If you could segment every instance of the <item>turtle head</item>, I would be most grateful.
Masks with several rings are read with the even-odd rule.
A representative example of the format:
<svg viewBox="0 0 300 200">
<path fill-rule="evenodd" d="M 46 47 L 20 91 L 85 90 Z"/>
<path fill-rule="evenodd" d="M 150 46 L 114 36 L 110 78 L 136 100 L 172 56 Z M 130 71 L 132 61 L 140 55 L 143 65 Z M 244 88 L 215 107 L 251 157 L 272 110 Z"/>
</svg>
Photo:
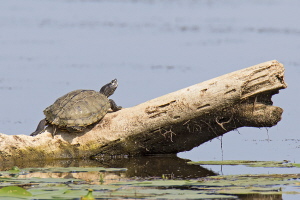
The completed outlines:
<svg viewBox="0 0 300 200">
<path fill-rule="evenodd" d="M 104 94 L 107 97 L 111 96 L 114 92 L 118 86 L 118 84 L 117 79 L 113 79 L 111 82 L 105 85 L 101 88 L 100 93 Z"/>
</svg>

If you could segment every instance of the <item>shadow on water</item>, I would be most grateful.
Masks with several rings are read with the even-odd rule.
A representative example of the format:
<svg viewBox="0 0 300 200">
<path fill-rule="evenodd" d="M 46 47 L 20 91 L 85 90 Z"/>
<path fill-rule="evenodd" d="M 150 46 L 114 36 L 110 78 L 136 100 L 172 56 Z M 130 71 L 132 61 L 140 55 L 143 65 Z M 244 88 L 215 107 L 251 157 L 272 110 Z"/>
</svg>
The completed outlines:
<svg viewBox="0 0 300 200">
<path fill-rule="evenodd" d="M 169 156 L 149 156 L 143 157 L 113 158 L 109 158 L 93 160 L 79 160 L 75 159 L 63 160 L 41 160 L 32 162 L 32 161 L 25 162 L 21 161 L 8 162 L 0 163 L 0 167 L 2 171 L 11 169 L 13 166 L 17 166 L 20 168 L 42 168 L 65 167 L 94 167 L 117 168 L 124 168 L 128 169 L 124 173 L 125 178 L 144 178 L 159 177 L 160 179 L 163 175 L 170 178 L 179 179 L 192 179 L 215 175 L 216 173 L 197 165 L 193 165 L 187 164 L 188 160 L 179 158 L 175 155 L 171 155 Z"/>
</svg>

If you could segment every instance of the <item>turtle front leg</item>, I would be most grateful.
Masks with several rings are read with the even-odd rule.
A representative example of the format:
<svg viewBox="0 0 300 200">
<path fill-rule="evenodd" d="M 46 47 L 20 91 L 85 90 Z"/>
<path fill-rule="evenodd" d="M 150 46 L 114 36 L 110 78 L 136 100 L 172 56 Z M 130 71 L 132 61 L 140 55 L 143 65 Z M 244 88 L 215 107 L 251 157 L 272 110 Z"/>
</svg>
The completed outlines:
<svg viewBox="0 0 300 200">
<path fill-rule="evenodd" d="M 114 112 L 122 109 L 122 106 L 117 106 L 117 105 L 114 100 L 110 99 L 109 100 L 111 108 Z"/>
<path fill-rule="evenodd" d="M 41 133 L 45 128 L 47 121 L 46 123 L 46 119 L 44 119 L 40 121 L 37 127 L 37 128 L 34 132 L 29 135 L 31 136 L 35 136 Z"/>
</svg>

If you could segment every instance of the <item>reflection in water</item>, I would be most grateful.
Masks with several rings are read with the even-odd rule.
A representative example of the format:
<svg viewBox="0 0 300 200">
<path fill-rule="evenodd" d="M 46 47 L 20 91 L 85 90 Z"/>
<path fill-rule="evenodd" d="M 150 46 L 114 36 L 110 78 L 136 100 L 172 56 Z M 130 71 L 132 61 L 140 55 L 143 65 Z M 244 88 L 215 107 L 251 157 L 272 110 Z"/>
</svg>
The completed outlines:
<svg viewBox="0 0 300 200">
<path fill-rule="evenodd" d="M 104 160 L 98 160 L 104 167 L 108 167 L 127 168 L 126 177 L 139 177 L 143 178 L 156 177 L 162 177 L 162 175 L 174 178 L 181 178 L 185 179 L 194 178 L 199 178 L 208 176 L 217 175 L 215 173 L 204 168 L 200 166 L 195 166 L 187 164 L 188 160 L 179 158 L 175 155 L 170 155 L 168 156 L 156 156 L 136 157 L 122 158 L 118 159 Z"/>
<path fill-rule="evenodd" d="M 282 200 L 282 195 L 271 195 L 255 194 L 239 194 L 241 195 L 237 195 L 239 199 L 244 200 L 255 200 L 253 199 L 258 200 Z"/>
<path fill-rule="evenodd" d="M 124 178 L 149 178 L 156 177 L 160 178 L 163 176 L 175 179 L 192 179 L 215 175 L 215 173 L 200 166 L 187 164 L 188 160 L 179 158 L 175 155 L 171 155 L 167 156 L 157 156 L 118 158 L 109 158 L 93 160 L 55 160 L 39 161 L 31 162 L 17 161 L 13 162 L 1 163 L 0 166 L 1 170 L 7 170 L 14 166 L 18 166 L 20 168 L 42 168 L 65 167 L 94 167 L 117 168 L 127 168 L 127 171 L 121 173 Z"/>
</svg>

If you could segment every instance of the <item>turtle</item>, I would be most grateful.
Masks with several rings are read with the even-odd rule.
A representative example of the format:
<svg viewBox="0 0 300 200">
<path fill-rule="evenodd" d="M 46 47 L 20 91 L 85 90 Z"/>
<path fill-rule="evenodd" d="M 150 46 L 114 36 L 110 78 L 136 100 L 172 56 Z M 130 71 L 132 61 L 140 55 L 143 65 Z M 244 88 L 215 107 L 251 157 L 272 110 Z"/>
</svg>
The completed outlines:
<svg viewBox="0 0 300 200">
<path fill-rule="evenodd" d="M 92 90 L 85 90 L 81 89 L 70 92 L 57 99 L 53 104 L 48 107 L 43 111 L 45 116 L 39 123 L 36 130 L 29 136 L 34 136 L 40 134 L 44 130 L 46 126 L 50 124 L 61 129 L 64 129 L 70 132 L 79 132 L 84 130 L 88 126 L 94 124 L 102 119 L 107 113 L 110 108 L 115 112 L 123 108 L 117 105 L 114 100 L 107 98 L 112 95 L 118 86 L 117 79 L 113 79 L 110 83 L 106 84 L 101 88 L 99 92 Z"/>
</svg>

